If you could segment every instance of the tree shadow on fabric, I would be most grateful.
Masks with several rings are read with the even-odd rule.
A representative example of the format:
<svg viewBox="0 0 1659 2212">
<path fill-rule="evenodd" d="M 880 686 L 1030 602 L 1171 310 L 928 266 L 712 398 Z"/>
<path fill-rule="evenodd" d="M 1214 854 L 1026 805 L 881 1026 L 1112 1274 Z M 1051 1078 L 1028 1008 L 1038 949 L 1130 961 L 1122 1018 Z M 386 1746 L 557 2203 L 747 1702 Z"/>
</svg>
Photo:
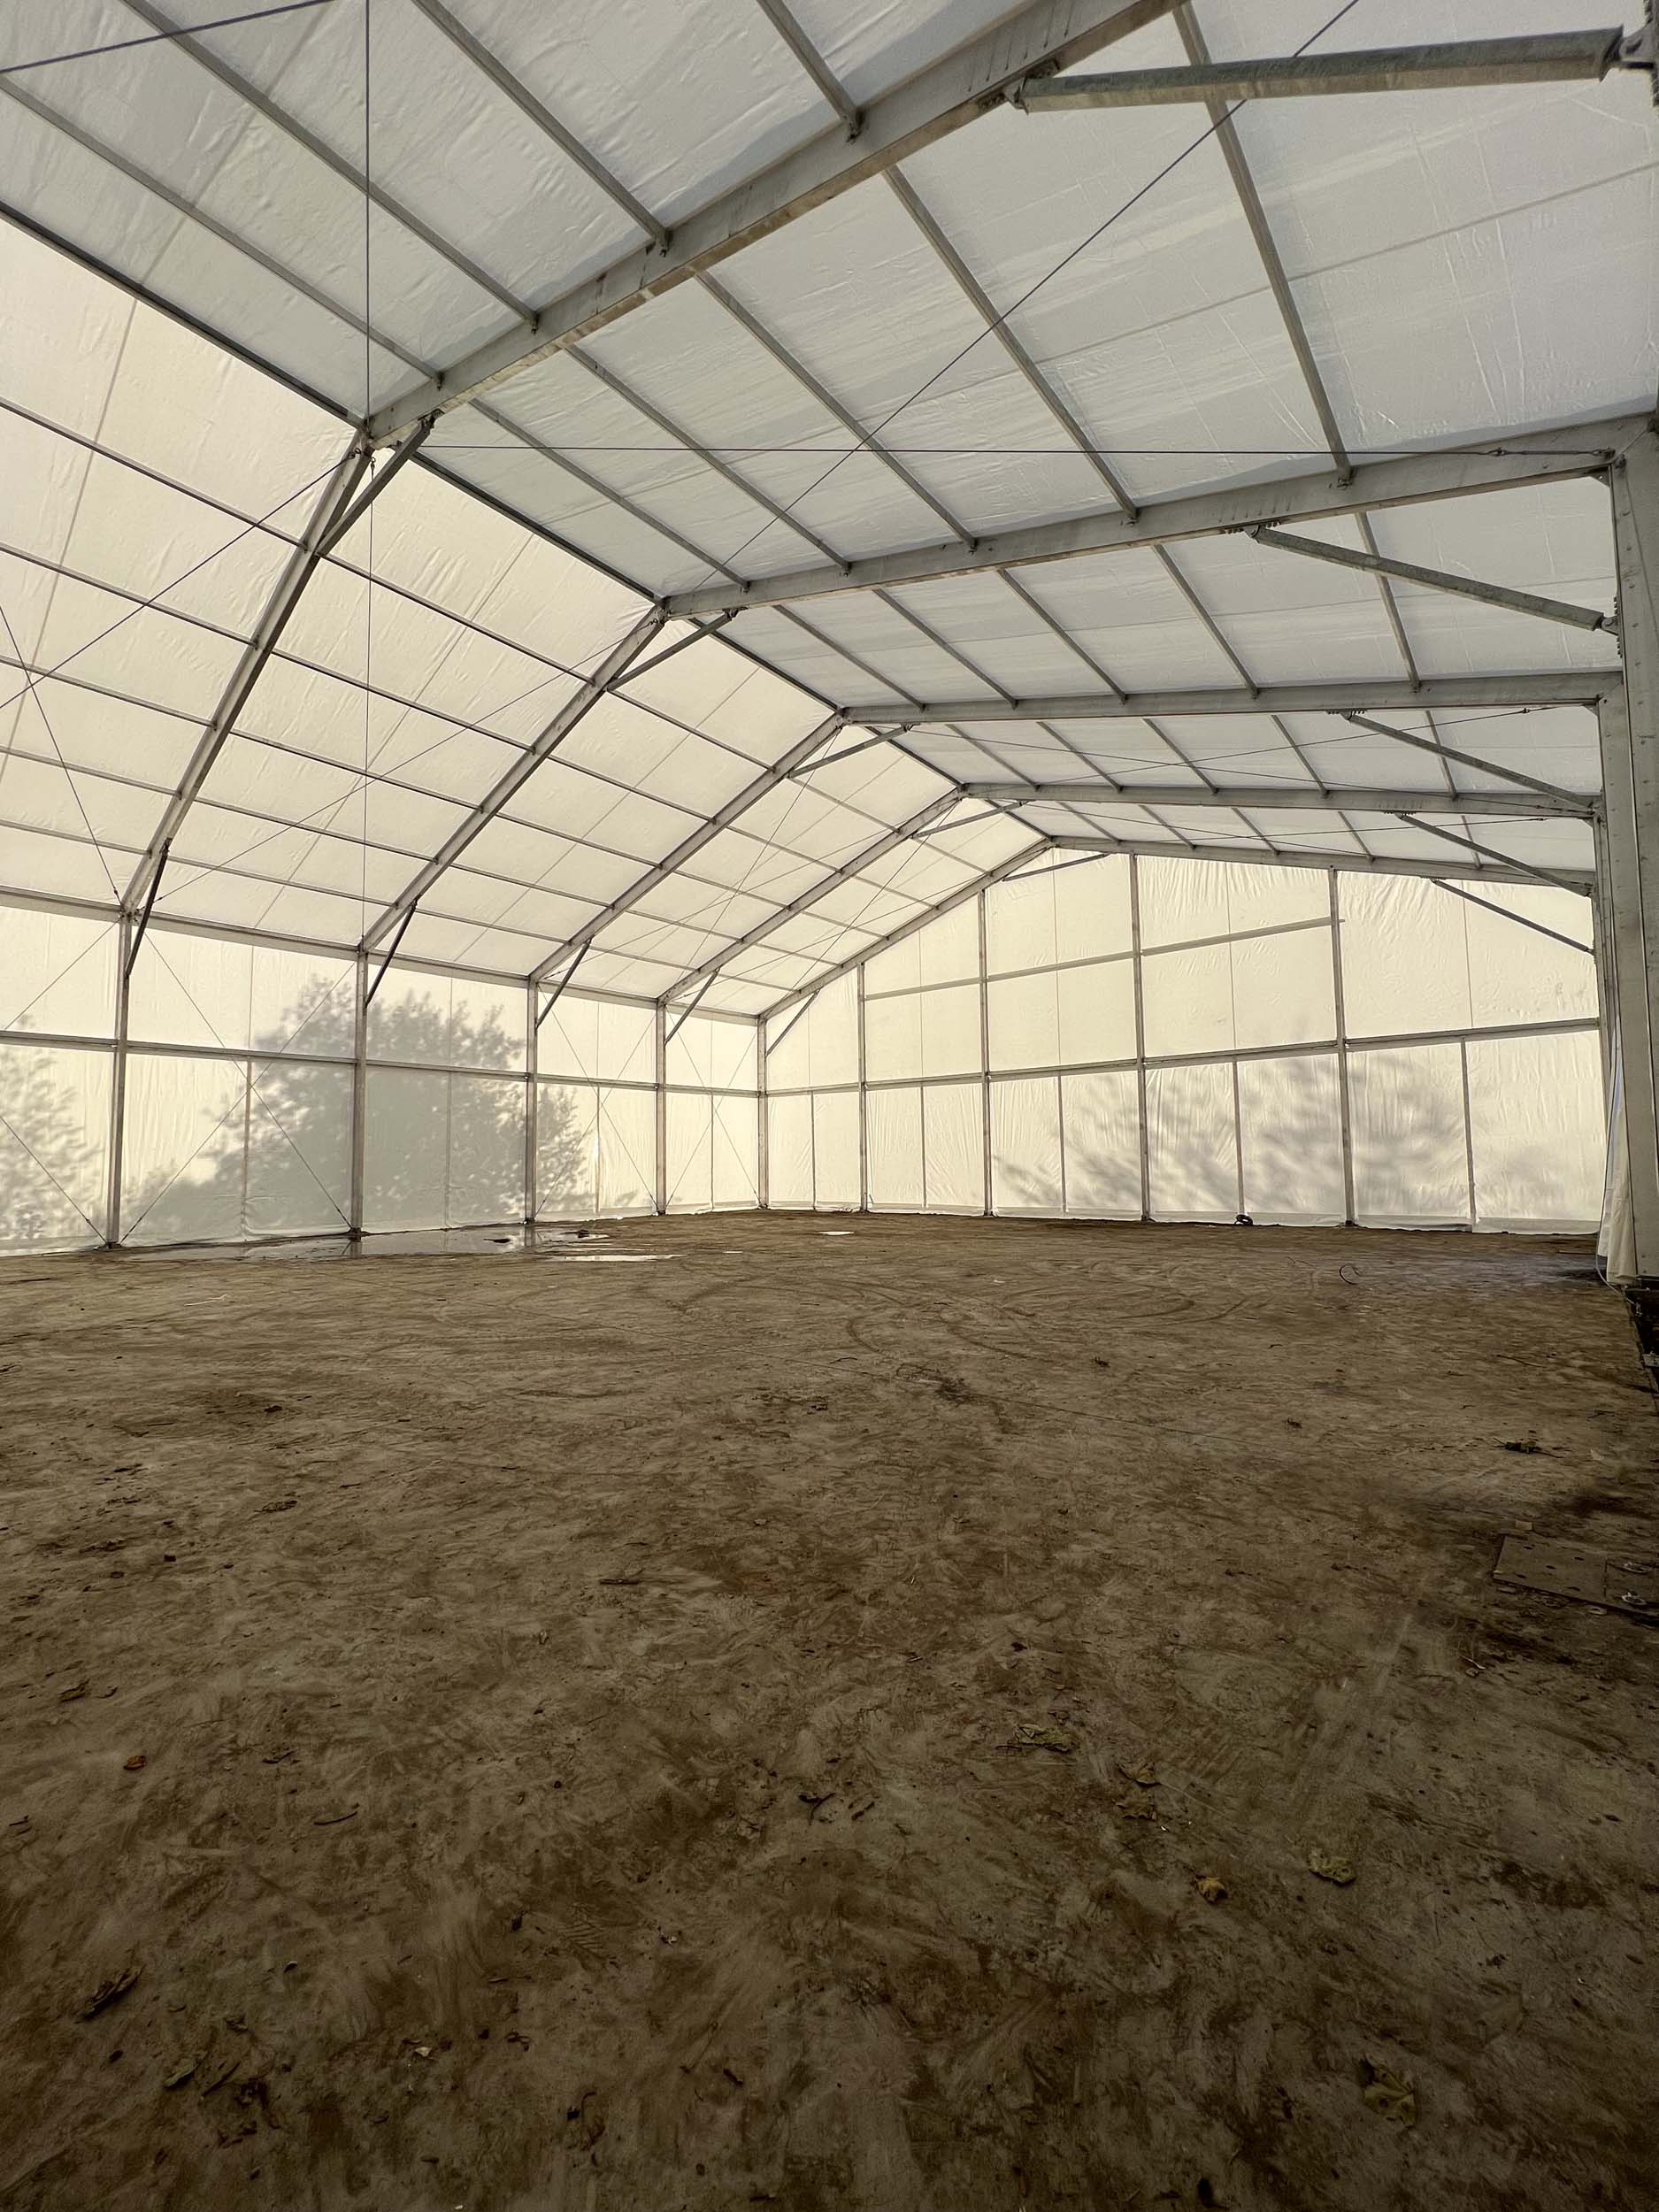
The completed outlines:
<svg viewBox="0 0 1659 2212">
<path fill-rule="evenodd" d="M 0 1048 L 0 1251 L 84 1246 L 101 1242 L 104 1234 L 109 1056 L 10 1045 Z"/>
<path fill-rule="evenodd" d="M 1356 1211 L 1363 1219 L 1459 1222 L 1468 1218 L 1468 1194 L 1461 1094 L 1450 1097 L 1416 1071 L 1395 1066 L 1385 1086 L 1372 1086 L 1368 1141 L 1356 1141 Z M 1310 1080 L 1286 1084 L 1268 1114 L 1245 1114 L 1243 1134 L 1243 1210 L 1254 1218 L 1342 1219 L 1345 1209 L 1340 1110 L 1334 1084 Z M 1151 1217 L 1234 1220 L 1239 1211 L 1230 1072 L 1211 1098 L 1148 1098 Z M 1079 1137 L 1068 1125 L 1065 1139 L 1066 1196 L 1071 1211 L 1135 1215 L 1141 1203 L 1137 1135 L 1113 1148 Z M 998 1210 L 1060 1212 L 1056 1177 L 1021 1164 L 999 1163 L 995 1178 Z M 1554 1190 L 1561 1178 L 1552 1174 L 1540 1187 Z M 1365 1056 L 1356 1052 L 1350 1064 L 1357 1071 Z M 1356 1098 L 1363 1077 L 1355 1074 Z"/>
<path fill-rule="evenodd" d="M 122 1242 L 240 1241 L 270 1235 L 343 1233 L 349 1208 L 352 1077 L 350 1059 L 181 1059 L 133 1050 L 129 1060 Z M 374 1019 L 366 1152 L 374 1222 L 434 1228 L 518 1219 L 523 1214 L 524 1082 L 465 1071 L 509 1065 L 523 1046 L 493 1014 L 480 1020 L 429 994 L 398 1001 Z M 105 1236 L 109 1055 L 0 1046 L 0 1251 L 96 1245 Z M 543 1084 L 538 1100 L 538 1163 L 542 1188 L 563 1192 L 592 1184 L 589 1145 L 566 1088 Z M 319 980 L 264 1032 L 265 1041 L 295 1053 L 350 1055 L 351 1003 Z M 382 1086 L 383 1126 L 376 1127 L 374 1093 Z"/>
</svg>

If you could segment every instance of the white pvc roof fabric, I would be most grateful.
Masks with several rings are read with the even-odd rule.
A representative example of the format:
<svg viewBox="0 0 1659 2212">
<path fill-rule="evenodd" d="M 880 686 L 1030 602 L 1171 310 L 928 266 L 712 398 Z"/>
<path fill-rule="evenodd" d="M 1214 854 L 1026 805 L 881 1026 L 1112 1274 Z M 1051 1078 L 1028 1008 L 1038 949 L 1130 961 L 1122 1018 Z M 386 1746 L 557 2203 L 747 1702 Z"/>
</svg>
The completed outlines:
<svg viewBox="0 0 1659 2212">
<path fill-rule="evenodd" d="M 425 448 L 318 570 L 173 841 L 157 912 L 350 947 L 368 932 L 644 614 L 670 592 L 1026 526 L 1133 500 L 1317 469 L 1339 441 L 1350 458 L 1650 408 L 1659 366 L 1655 128 L 1645 80 L 1255 104 L 1236 122 L 1314 371 L 1311 384 L 1218 141 L 1190 106 L 1028 117 L 1002 107 L 440 418 Z M 108 904 L 120 902 L 356 423 L 791 151 L 841 127 L 827 97 L 757 0 L 341 0 L 39 68 L 17 65 L 173 30 L 187 18 L 141 0 L 13 0 L 0 17 L 0 887 Z M 1050 836 L 1104 835 L 1166 849 L 1447 864 L 1450 845 L 1394 815 L 1273 808 L 1285 788 L 1439 790 L 1470 801 L 1444 827 L 1528 867 L 1588 867 L 1586 824 L 1483 818 L 1479 795 L 1506 783 L 1320 714 L 961 721 L 765 785 L 768 772 L 833 713 L 899 703 L 1617 668 L 1614 638 L 1280 554 L 1232 535 L 754 610 L 601 699 L 422 897 L 400 949 L 408 957 L 527 975 L 596 922 L 582 987 L 653 999 L 697 978 L 706 1010 L 753 1014 L 800 990 Z M 1377 513 L 1381 553 L 1610 611 L 1614 585 L 1604 488 L 1576 480 Z M 1013 12 L 979 0 L 796 0 L 793 19 L 852 103 L 867 103 Z M 1586 796 L 1598 785 L 1594 718 L 1567 707 L 1383 718 Z M 1358 0 L 1319 50 L 1597 25 L 1597 0 Z M 1194 19 L 1213 56 L 1292 51 L 1333 12 L 1321 0 L 1199 1 Z M 1114 783 L 1123 800 L 1037 803 L 993 816 L 957 782 Z M 1166 18 L 1082 66 L 1179 65 L 1186 50 Z M 1260 789 L 1248 810 L 1137 806 L 1135 787 Z M 1358 549 L 1357 522 L 1307 529 Z M 670 623 L 641 663 L 694 635 Z M 822 758 L 866 733 L 827 732 Z"/>
</svg>

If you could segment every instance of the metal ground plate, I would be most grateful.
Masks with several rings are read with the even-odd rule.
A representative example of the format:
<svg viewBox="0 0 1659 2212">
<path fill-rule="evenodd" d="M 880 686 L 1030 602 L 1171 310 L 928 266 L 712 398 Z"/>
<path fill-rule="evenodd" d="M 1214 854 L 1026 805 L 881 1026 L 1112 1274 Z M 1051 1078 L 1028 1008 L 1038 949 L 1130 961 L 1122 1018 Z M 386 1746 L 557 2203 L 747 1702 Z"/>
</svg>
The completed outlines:
<svg viewBox="0 0 1659 2212">
<path fill-rule="evenodd" d="M 1493 1578 L 1517 1587 L 1617 1609 L 1659 1622 L 1659 1562 L 1525 1536 L 1504 1538 Z"/>
</svg>

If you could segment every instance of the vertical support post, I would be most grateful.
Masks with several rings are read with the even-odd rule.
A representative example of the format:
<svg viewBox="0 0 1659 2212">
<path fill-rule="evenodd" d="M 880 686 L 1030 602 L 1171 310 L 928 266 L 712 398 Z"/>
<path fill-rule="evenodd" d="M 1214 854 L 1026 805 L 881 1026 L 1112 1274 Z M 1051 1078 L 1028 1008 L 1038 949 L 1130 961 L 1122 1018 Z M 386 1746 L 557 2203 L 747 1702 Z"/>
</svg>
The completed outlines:
<svg viewBox="0 0 1659 2212">
<path fill-rule="evenodd" d="M 539 1203 L 537 1179 L 539 1088 L 539 1030 L 536 1018 L 538 989 L 533 978 L 526 981 L 526 1086 L 525 1123 L 524 1190 L 524 1218 L 526 1229 L 533 1228 L 537 1218 Z"/>
<path fill-rule="evenodd" d="M 656 1008 L 654 1025 L 655 1107 L 655 1210 L 659 1217 L 665 1215 L 667 1208 L 667 1101 L 666 1091 L 667 1020 L 666 1009 L 659 1003 Z"/>
<path fill-rule="evenodd" d="M 859 1179 L 859 1213 L 868 1213 L 870 1205 L 869 1188 L 866 1025 L 865 1016 L 865 969 L 861 962 L 856 970 L 856 1017 Z"/>
<path fill-rule="evenodd" d="M 1627 1156 L 1632 1235 L 1622 1251 L 1609 1250 L 1614 1271 L 1643 1284 L 1659 1283 L 1659 1064 L 1655 1009 L 1659 1003 L 1659 434 L 1649 429 L 1632 442 L 1610 472 L 1624 689 L 1603 702 L 1600 713 L 1616 995 L 1619 1100 Z"/>
<path fill-rule="evenodd" d="M 766 1044 L 766 1018 L 762 1015 L 756 1018 L 757 1148 L 757 1199 L 758 1210 L 769 1210 L 769 1119 Z"/>
<path fill-rule="evenodd" d="M 1152 1219 L 1150 1202 L 1148 1109 L 1142 959 L 1142 941 L 1138 859 L 1133 855 L 1128 858 L 1138 1108 L 1138 1138 L 1141 1220 L 1145 1223 Z"/>
<path fill-rule="evenodd" d="M 1340 1124 L 1344 1196 L 1344 1225 L 1356 1225 L 1349 1076 L 1341 937 L 1340 905 L 1337 871 L 1331 870 L 1328 876 Z"/>
<path fill-rule="evenodd" d="M 360 1241 L 363 1233 L 367 1097 L 367 1041 L 369 972 L 369 956 L 359 950 L 355 960 L 354 1037 L 350 1173 L 349 1203 L 349 1232 L 353 1241 Z"/>
<path fill-rule="evenodd" d="M 1613 1102 L 1613 1029 L 1617 991 L 1613 977 L 1611 916 L 1609 897 L 1609 868 L 1605 823 L 1599 818 L 1594 826 L 1595 882 L 1591 901 L 1592 938 L 1598 999 L 1598 1026 L 1604 1099 L 1604 1121 L 1610 1118 Z"/>
<path fill-rule="evenodd" d="M 1459 1041 L 1468 1199 L 1469 1228 L 1473 1233 L 1478 1220 L 1471 1108 L 1468 1057 L 1467 1039 Z"/>
<path fill-rule="evenodd" d="M 1231 1064 L 1233 1128 L 1235 1145 L 1235 1193 L 1237 1218 L 1242 1220 L 1246 1213 L 1242 1136 L 1241 1103 L 1239 1063 L 1235 1054 Z"/>
<path fill-rule="evenodd" d="M 990 1034 L 988 1008 L 988 944 L 986 889 L 981 889 L 978 895 L 979 994 L 981 1068 L 983 1216 L 988 1218 L 993 1215 L 993 1164 Z"/>
<path fill-rule="evenodd" d="M 118 931 L 115 1015 L 111 1066 L 111 1118 L 108 1143 L 109 1182 L 106 1206 L 106 1247 L 116 1249 L 120 1244 L 126 1102 L 130 995 L 129 962 L 133 932 L 133 918 L 125 911 L 120 916 Z"/>
</svg>

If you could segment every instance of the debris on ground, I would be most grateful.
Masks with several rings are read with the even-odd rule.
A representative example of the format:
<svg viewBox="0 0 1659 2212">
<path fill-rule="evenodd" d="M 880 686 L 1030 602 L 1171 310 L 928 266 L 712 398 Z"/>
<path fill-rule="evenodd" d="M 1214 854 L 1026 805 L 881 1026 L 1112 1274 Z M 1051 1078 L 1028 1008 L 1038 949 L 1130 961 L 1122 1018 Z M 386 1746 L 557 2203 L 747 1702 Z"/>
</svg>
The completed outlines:
<svg viewBox="0 0 1659 2212">
<path fill-rule="evenodd" d="M 1158 1807 L 1151 1799 L 1129 1796 L 1118 1801 L 1114 1809 L 1120 1816 L 1132 1819 L 1151 1821 L 1158 1818 Z"/>
<path fill-rule="evenodd" d="M 163 2082 L 164 2089 L 170 2090 L 180 2087 L 193 2077 L 196 2070 L 197 2060 L 194 2057 L 189 2057 L 179 2062 Z"/>
<path fill-rule="evenodd" d="M 1047 1724 L 1021 1724 L 1016 1730 L 1015 1745 L 1016 1748 L 1044 1750 L 1069 1756 L 1079 1749 L 1079 1739 L 1073 1732 Z"/>
<path fill-rule="evenodd" d="M 59 1701 L 65 1702 L 73 1701 L 84 1697 L 88 1692 L 88 1681 L 83 1680 L 59 1693 Z"/>
<path fill-rule="evenodd" d="M 1316 1849 L 1309 1853 L 1307 1861 L 1310 1870 L 1321 1879 L 1340 1886 L 1350 1886 L 1356 1878 L 1356 1870 L 1350 1861 L 1341 1855 Z"/>
<path fill-rule="evenodd" d="M 98 1985 L 81 2011 L 80 2017 L 84 2020 L 92 2019 L 126 1995 L 142 1975 L 142 1967 L 132 1963 Z"/>
<path fill-rule="evenodd" d="M 1198 1893 L 1206 1902 L 1216 1904 L 1225 1901 L 1229 1893 L 1225 1884 L 1217 1875 L 1207 1874 L 1196 1878 L 1195 1886 Z"/>
<path fill-rule="evenodd" d="M 1544 1448 L 1534 1440 L 1503 1440 L 1501 1448 L 1508 1452 L 1525 1455 L 1536 1455 L 1543 1453 Z"/>
<path fill-rule="evenodd" d="M 1132 1768 L 1120 1763 L 1117 1766 L 1118 1774 L 1143 1789 L 1152 1789 L 1160 1786 L 1159 1780 L 1152 1766 L 1148 1763 Z"/>
<path fill-rule="evenodd" d="M 1366 2057 L 1360 2062 L 1363 2103 L 1381 2116 L 1400 2121 L 1403 2125 L 1414 2125 L 1417 2117 L 1414 2085 L 1376 2060 Z"/>
<path fill-rule="evenodd" d="M 130 1772 L 137 1772 L 142 1770 L 148 1763 L 146 1755 L 140 1753 L 128 1757 L 124 1763 L 124 1770 Z"/>
</svg>

